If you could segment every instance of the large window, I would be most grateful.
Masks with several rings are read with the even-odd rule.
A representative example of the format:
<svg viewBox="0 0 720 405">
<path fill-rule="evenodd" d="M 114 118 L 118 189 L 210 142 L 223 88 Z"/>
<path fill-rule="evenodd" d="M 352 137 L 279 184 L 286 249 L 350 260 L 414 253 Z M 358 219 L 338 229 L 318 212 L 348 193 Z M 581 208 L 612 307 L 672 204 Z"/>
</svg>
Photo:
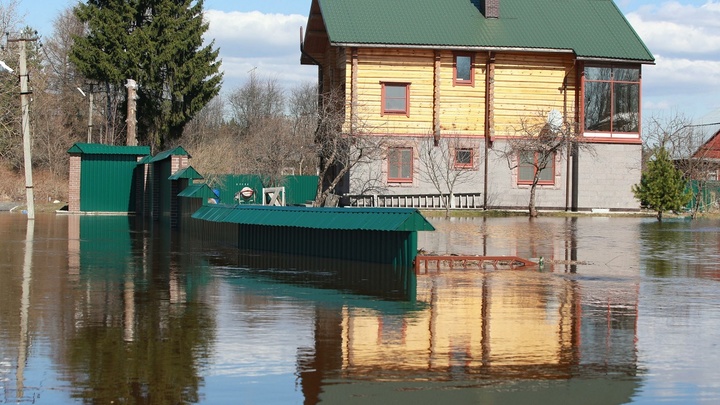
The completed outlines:
<svg viewBox="0 0 720 405">
<path fill-rule="evenodd" d="M 390 148 L 388 151 L 388 182 L 412 182 L 413 178 L 413 152 L 412 148 Z"/>
<path fill-rule="evenodd" d="M 555 168 L 554 164 L 555 160 L 555 154 L 545 155 L 547 154 L 529 152 L 525 152 L 518 155 L 519 162 L 518 167 L 518 184 L 532 184 L 533 182 L 536 171 L 540 168 L 538 184 L 543 185 L 554 185 L 554 176 Z M 545 158 L 545 162 L 541 161 Z"/>
<path fill-rule="evenodd" d="M 609 134 L 611 135 L 621 133 L 639 134 L 640 110 L 640 69 L 633 67 L 584 67 L 584 132 Z"/>
<path fill-rule="evenodd" d="M 382 82 L 382 114 L 402 114 L 409 115 L 409 83 L 394 83 Z"/>
<path fill-rule="evenodd" d="M 473 57 L 468 54 L 456 54 L 454 58 L 454 85 L 474 85 L 473 62 Z"/>
</svg>

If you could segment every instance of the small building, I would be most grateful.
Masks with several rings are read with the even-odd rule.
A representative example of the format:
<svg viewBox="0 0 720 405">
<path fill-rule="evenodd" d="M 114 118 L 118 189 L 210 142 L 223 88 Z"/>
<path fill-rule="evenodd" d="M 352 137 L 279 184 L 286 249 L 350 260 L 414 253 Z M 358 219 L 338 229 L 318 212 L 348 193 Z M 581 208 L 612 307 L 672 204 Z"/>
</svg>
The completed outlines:
<svg viewBox="0 0 720 405">
<path fill-rule="evenodd" d="M 69 198 L 68 211 L 74 213 L 135 213 L 139 206 L 140 196 L 137 189 L 134 185 L 141 182 L 143 174 L 137 163 L 144 157 L 150 155 L 150 146 L 119 146 L 85 143 L 76 143 L 67 151 L 70 155 L 69 172 Z"/>
</svg>

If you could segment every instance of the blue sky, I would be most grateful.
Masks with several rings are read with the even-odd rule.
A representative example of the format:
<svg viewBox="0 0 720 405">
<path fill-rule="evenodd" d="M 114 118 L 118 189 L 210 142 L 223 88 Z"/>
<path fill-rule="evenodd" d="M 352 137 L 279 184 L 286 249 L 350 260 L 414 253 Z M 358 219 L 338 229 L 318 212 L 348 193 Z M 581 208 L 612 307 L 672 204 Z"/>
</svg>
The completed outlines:
<svg viewBox="0 0 720 405">
<path fill-rule="evenodd" d="M 720 0 L 679 0 L 675 1 L 655 0 L 615 0 L 617 4 L 656 58 L 656 65 L 645 67 L 643 73 L 643 114 L 659 116 L 681 113 L 692 119 L 700 119 L 705 115 L 720 108 Z M 299 65 L 299 31 L 306 22 L 311 0 L 205 0 L 205 7 L 210 29 L 206 37 L 215 39 L 220 49 L 225 75 L 223 92 L 229 92 L 243 84 L 252 68 L 266 77 L 275 77 L 287 87 L 305 81 L 315 81 L 317 68 Z M 78 0 L 18 0 L 20 14 L 24 14 L 25 23 L 38 30 L 41 36 L 50 37 L 53 31 L 52 22 L 63 10 L 76 4 Z M 10 0 L 0 0 L 4 4 Z"/>
</svg>

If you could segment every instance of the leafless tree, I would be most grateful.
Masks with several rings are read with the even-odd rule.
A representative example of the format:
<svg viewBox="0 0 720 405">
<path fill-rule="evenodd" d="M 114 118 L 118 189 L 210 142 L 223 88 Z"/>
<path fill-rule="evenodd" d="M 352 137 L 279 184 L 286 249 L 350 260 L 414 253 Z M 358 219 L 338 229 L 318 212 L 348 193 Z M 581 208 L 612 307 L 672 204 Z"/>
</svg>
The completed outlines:
<svg viewBox="0 0 720 405">
<path fill-rule="evenodd" d="M 505 149 L 500 152 L 506 158 L 510 170 L 531 171 L 529 188 L 530 194 L 528 205 L 529 217 L 537 217 L 538 213 L 536 206 L 536 191 L 542 176 L 547 175 L 555 175 L 545 170 L 553 167 L 553 162 L 557 159 L 562 159 L 568 151 L 586 150 L 594 154 L 594 150 L 591 144 L 583 142 L 581 137 L 577 136 L 577 125 L 564 119 L 559 111 L 553 110 L 547 114 L 541 113 L 536 117 L 528 117 L 521 119 L 520 126 L 515 129 L 516 134 L 508 139 Z"/>
<path fill-rule="evenodd" d="M 653 116 L 648 121 L 647 128 L 644 134 L 644 160 L 651 157 L 656 149 L 663 148 L 667 150 L 676 167 L 681 171 L 685 179 L 693 181 L 697 188 L 694 189 L 694 203 L 691 209 L 693 219 L 702 208 L 702 197 L 708 185 L 708 174 L 718 169 L 718 161 L 712 158 L 713 151 L 705 146 L 709 138 L 704 130 L 704 126 L 719 125 L 718 121 L 714 123 L 693 124 L 691 120 L 682 114 L 675 112 L 665 116 Z"/>
<path fill-rule="evenodd" d="M 240 129 L 240 135 L 244 135 L 254 130 L 259 126 L 261 126 L 264 119 L 278 117 L 284 115 L 284 93 L 276 78 L 263 78 L 253 69 L 250 73 L 248 81 L 242 86 L 238 88 L 229 95 L 229 103 L 231 107 L 233 119 Z"/>
<path fill-rule="evenodd" d="M 440 195 L 441 202 L 445 209 L 445 216 L 448 218 L 454 197 L 454 191 L 458 185 L 469 182 L 473 175 L 480 165 L 478 154 L 474 153 L 476 148 L 464 145 L 458 137 L 445 137 L 436 142 L 433 136 L 428 136 L 418 143 L 417 147 L 418 151 L 419 173 L 423 180 L 432 184 Z"/>
<path fill-rule="evenodd" d="M 339 184 L 357 164 L 368 164 L 381 158 L 384 150 L 384 138 L 373 135 L 373 129 L 356 113 L 346 119 L 346 111 L 358 111 L 358 105 L 350 109 L 340 90 L 332 90 L 323 94 L 318 116 L 318 124 L 315 134 L 315 146 L 319 162 L 319 178 L 314 206 L 324 206 L 329 195 L 335 191 Z"/>
<path fill-rule="evenodd" d="M 297 148 L 295 152 L 297 170 L 296 174 L 301 175 L 308 173 L 313 174 L 317 171 L 317 158 L 314 147 L 313 140 L 318 121 L 318 86 L 314 83 L 305 82 L 298 85 L 291 89 L 290 96 L 287 101 L 288 106 L 289 118 L 292 124 L 292 135 L 294 139 L 293 143 Z"/>
</svg>

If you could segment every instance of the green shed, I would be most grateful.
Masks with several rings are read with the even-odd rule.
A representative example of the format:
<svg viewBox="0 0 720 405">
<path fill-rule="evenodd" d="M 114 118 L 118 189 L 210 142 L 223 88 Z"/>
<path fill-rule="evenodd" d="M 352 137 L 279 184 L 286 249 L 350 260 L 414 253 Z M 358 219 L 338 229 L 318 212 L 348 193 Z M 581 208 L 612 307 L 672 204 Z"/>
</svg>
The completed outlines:
<svg viewBox="0 0 720 405">
<path fill-rule="evenodd" d="M 134 213 L 136 210 L 137 192 L 136 184 L 142 180 L 142 169 L 138 164 L 138 160 L 150 154 L 150 146 L 119 146 L 83 143 L 76 143 L 67 151 L 70 155 L 69 198 L 68 211 L 76 212 Z"/>
</svg>

